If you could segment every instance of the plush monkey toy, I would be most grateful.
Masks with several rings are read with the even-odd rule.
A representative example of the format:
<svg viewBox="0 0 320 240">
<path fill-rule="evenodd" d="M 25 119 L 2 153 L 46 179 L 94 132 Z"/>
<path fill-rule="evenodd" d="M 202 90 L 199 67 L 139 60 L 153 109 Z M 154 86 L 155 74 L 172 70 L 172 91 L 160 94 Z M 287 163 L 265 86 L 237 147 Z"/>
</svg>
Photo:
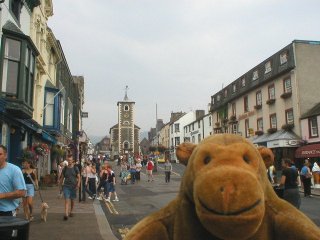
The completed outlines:
<svg viewBox="0 0 320 240">
<path fill-rule="evenodd" d="M 285 240 L 297 239 L 302 240 L 320 240 L 320 230 L 309 218 L 290 204 L 276 196 L 266 174 L 266 168 L 259 152 L 254 145 L 240 136 L 229 134 L 221 134 L 208 137 L 198 144 L 184 143 L 179 146 L 176 153 L 179 161 L 187 165 L 181 184 L 180 192 L 177 197 L 164 208 L 143 219 L 132 228 L 125 239 L 130 240 L 192 240 L 197 239 L 201 240 L 220 239 L 235 240 L 254 239 L 258 240 L 265 239 L 270 240 L 274 239 Z"/>
</svg>

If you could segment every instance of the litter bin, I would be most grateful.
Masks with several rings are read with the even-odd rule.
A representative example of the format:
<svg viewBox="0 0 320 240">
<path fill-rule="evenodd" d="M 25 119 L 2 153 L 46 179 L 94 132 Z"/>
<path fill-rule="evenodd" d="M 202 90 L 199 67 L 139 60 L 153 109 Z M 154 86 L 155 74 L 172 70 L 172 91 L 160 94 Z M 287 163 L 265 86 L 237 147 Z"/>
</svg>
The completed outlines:
<svg viewBox="0 0 320 240">
<path fill-rule="evenodd" d="M 0 216 L 0 239 L 11 239 L 28 240 L 29 238 L 29 221 L 20 218 L 9 216 Z"/>
</svg>

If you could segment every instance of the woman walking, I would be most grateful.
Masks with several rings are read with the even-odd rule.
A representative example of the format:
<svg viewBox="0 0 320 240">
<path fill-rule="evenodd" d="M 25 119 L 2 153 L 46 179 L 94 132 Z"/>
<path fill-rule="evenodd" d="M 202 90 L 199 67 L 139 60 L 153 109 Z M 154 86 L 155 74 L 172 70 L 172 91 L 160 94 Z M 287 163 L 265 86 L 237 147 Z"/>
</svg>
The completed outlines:
<svg viewBox="0 0 320 240">
<path fill-rule="evenodd" d="M 112 193 L 114 194 L 115 199 L 112 201 L 119 201 L 117 194 L 115 190 L 116 178 L 111 166 L 109 164 L 107 167 L 108 174 L 107 181 L 108 195 L 108 199 L 107 197 L 106 201 L 110 202 Z"/>
<path fill-rule="evenodd" d="M 172 165 L 169 160 L 170 159 L 167 159 L 164 165 L 165 177 L 165 181 L 166 183 L 170 182 L 170 177 L 172 169 Z"/>
<path fill-rule="evenodd" d="M 31 160 L 24 159 L 22 163 L 23 167 L 22 173 L 26 184 L 27 190 L 25 197 L 23 197 L 23 205 L 25 217 L 30 221 L 34 219 L 32 215 L 33 211 L 33 199 L 35 191 L 38 187 L 38 182 L 36 170 L 33 165 L 31 161 Z"/>
</svg>

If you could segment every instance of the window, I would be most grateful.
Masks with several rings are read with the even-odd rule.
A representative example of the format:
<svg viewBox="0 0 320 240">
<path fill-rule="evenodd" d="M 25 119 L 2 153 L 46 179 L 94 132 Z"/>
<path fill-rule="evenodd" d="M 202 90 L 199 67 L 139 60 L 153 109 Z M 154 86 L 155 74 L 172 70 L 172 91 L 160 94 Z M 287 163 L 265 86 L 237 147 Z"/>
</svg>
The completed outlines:
<svg viewBox="0 0 320 240">
<path fill-rule="evenodd" d="M 318 137 L 318 129 L 317 118 L 315 117 L 311 118 L 309 120 L 309 125 L 310 137 Z"/>
<path fill-rule="evenodd" d="M 180 144 L 180 137 L 175 137 L 175 146 L 181 145 Z"/>
<path fill-rule="evenodd" d="M 249 129 L 249 119 L 245 119 L 245 129 L 246 137 L 248 138 L 250 136 Z"/>
<path fill-rule="evenodd" d="M 67 120 L 67 128 L 71 133 L 72 131 L 72 129 L 73 125 L 72 127 L 73 120 L 72 115 L 73 117 L 73 106 L 70 100 L 68 100 L 68 109 L 67 113 L 68 111 Z"/>
<path fill-rule="evenodd" d="M 291 78 L 287 78 L 285 79 L 284 80 L 284 92 L 287 93 L 292 91 L 291 80 Z"/>
<path fill-rule="evenodd" d="M 217 95 L 217 102 L 219 102 L 221 97 L 220 95 L 221 94 Z"/>
<path fill-rule="evenodd" d="M 242 78 L 241 81 L 241 86 L 244 87 L 246 86 L 246 83 L 245 78 Z"/>
<path fill-rule="evenodd" d="M 253 72 L 252 79 L 253 81 L 258 79 L 259 77 L 258 70 L 256 70 Z"/>
<path fill-rule="evenodd" d="M 201 142 L 201 134 L 198 134 L 198 143 Z"/>
<path fill-rule="evenodd" d="M 235 116 L 236 116 L 236 104 L 234 101 L 231 106 L 232 111 L 232 115 Z"/>
<path fill-rule="evenodd" d="M 195 143 L 195 136 L 192 136 L 192 143 Z"/>
<path fill-rule="evenodd" d="M 47 91 L 45 97 L 45 112 L 44 125 L 49 126 L 53 126 L 54 122 L 54 97 L 55 93 L 53 92 Z"/>
<path fill-rule="evenodd" d="M 129 105 L 125 105 L 124 108 L 125 111 L 129 111 Z"/>
<path fill-rule="evenodd" d="M 286 113 L 286 123 L 289 124 L 294 124 L 294 120 L 293 109 L 289 109 L 285 111 Z"/>
<path fill-rule="evenodd" d="M 123 148 L 125 149 L 129 149 L 129 143 L 130 142 L 126 141 L 124 142 L 123 143 Z"/>
<path fill-rule="evenodd" d="M 192 131 L 194 131 L 194 123 L 192 123 Z"/>
<path fill-rule="evenodd" d="M 280 63 L 281 65 L 285 63 L 287 63 L 288 59 L 288 52 L 286 51 L 280 54 Z"/>
<path fill-rule="evenodd" d="M 185 133 L 187 133 L 187 131 L 188 127 L 183 128 L 185 129 Z"/>
<path fill-rule="evenodd" d="M 262 105 L 262 95 L 261 91 L 257 91 L 259 92 L 256 92 L 256 105 L 258 106 Z"/>
<path fill-rule="evenodd" d="M 179 127 L 179 123 L 175 123 L 177 124 L 174 124 L 175 129 L 175 133 L 178 132 L 180 132 Z"/>
<path fill-rule="evenodd" d="M 198 129 L 201 128 L 201 124 L 199 120 L 198 123 Z"/>
<path fill-rule="evenodd" d="M 259 131 L 263 131 L 263 119 L 262 118 L 258 118 L 257 121 L 257 130 Z"/>
<path fill-rule="evenodd" d="M 212 126 L 212 119 L 210 115 L 209 118 L 209 126 Z"/>
<path fill-rule="evenodd" d="M 248 96 L 245 96 L 244 99 L 244 112 L 248 112 L 249 111 L 249 107 Z"/>
<path fill-rule="evenodd" d="M 226 98 L 228 95 L 228 90 L 226 88 L 224 91 L 224 97 Z"/>
<path fill-rule="evenodd" d="M 270 128 L 277 128 L 277 121 L 276 114 L 271 114 L 270 117 Z"/>
<path fill-rule="evenodd" d="M 190 142 L 190 137 L 185 137 L 184 140 L 184 142 Z"/>
<path fill-rule="evenodd" d="M 232 86 L 232 92 L 235 93 L 237 89 L 236 83 L 235 82 Z"/>
<path fill-rule="evenodd" d="M 60 99 L 60 122 L 63 126 L 64 124 L 64 122 L 65 118 L 64 120 L 65 114 L 65 104 L 63 96 L 61 96 Z"/>
<path fill-rule="evenodd" d="M 35 57 L 30 48 L 27 47 L 26 49 L 25 58 L 25 96 L 25 102 L 31 106 L 32 106 L 33 102 L 33 95 L 34 77 L 34 69 Z"/>
<path fill-rule="evenodd" d="M 125 121 L 124 120 L 123 125 L 128 126 L 129 126 L 129 121 Z"/>
<path fill-rule="evenodd" d="M 171 134 L 173 134 L 173 125 L 171 125 Z"/>
<path fill-rule="evenodd" d="M 266 74 L 270 72 L 271 72 L 272 68 L 271 67 L 271 61 L 269 61 L 265 63 L 265 74 Z"/>
<path fill-rule="evenodd" d="M 215 98 L 214 97 L 210 98 L 212 99 L 211 102 L 212 100 L 212 105 L 216 104 L 215 103 Z"/>
<path fill-rule="evenodd" d="M 268 95 L 269 99 L 275 99 L 275 88 L 273 83 L 272 85 L 268 86 Z"/>
<path fill-rule="evenodd" d="M 237 134 L 238 132 L 238 125 L 236 124 L 232 124 L 232 132 L 233 134 Z"/>
<path fill-rule="evenodd" d="M 21 42 L 13 39 L 7 38 L 5 42 L 4 51 L 3 67 L 2 86 L 2 92 L 5 92 L 7 96 L 17 96 L 18 77 L 20 61 Z"/>
</svg>

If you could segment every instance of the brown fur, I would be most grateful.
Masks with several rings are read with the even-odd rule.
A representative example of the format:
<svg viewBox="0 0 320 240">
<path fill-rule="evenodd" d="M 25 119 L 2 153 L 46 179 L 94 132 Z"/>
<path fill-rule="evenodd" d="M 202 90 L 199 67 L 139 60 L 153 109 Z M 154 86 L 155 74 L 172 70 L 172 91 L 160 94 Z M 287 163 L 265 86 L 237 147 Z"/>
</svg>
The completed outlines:
<svg viewBox="0 0 320 240">
<path fill-rule="evenodd" d="M 187 143 L 180 145 L 177 152 L 177 158 L 187 165 L 178 196 L 164 208 L 143 219 L 131 229 L 125 240 L 144 240 L 151 239 L 155 240 L 228 239 L 240 240 L 245 239 L 287 239 L 316 240 L 320 239 L 320 232 L 318 227 L 307 217 L 301 212 L 285 201 L 276 196 L 267 178 L 265 165 L 257 149 L 249 142 L 240 136 L 227 134 L 221 134 L 206 138 L 198 145 Z"/>
<path fill-rule="evenodd" d="M 47 214 L 49 206 L 48 205 L 46 202 L 43 202 L 41 205 L 41 218 L 45 223 L 47 220 Z"/>
</svg>

